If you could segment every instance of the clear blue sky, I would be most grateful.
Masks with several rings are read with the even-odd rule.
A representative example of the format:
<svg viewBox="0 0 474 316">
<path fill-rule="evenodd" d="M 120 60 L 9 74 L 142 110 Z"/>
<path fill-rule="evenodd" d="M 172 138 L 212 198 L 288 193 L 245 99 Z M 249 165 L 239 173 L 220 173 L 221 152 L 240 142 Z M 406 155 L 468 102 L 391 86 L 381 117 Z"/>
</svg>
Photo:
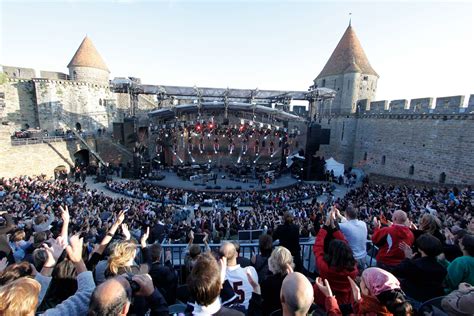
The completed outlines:
<svg viewBox="0 0 474 316">
<path fill-rule="evenodd" d="M 474 73 L 473 6 L 471 2 L 394 2 L 250 1 L 83 1 L 0 1 L 1 19 L 0 64 L 67 72 L 66 66 L 85 35 L 89 35 L 111 71 L 111 76 L 136 76 L 146 83 L 173 85 L 191 85 L 220 87 L 306 90 L 321 70 L 348 25 L 348 13 L 352 11 L 352 24 L 373 67 L 380 75 L 376 99 L 394 99 L 474 93 Z"/>
</svg>

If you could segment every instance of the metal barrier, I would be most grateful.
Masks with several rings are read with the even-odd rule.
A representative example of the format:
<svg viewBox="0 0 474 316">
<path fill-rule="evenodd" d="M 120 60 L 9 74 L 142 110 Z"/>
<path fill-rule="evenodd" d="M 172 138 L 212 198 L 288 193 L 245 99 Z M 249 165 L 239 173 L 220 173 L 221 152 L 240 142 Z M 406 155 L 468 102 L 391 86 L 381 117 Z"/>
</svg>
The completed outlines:
<svg viewBox="0 0 474 316">
<path fill-rule="evenodd" d="M 66 141 L 75 140 L 79 139 L 73 134 L 67 134 L 69 135 L 55 136 L 32 137 L 30 138 L 11 138 L 11 142 L 12 146 L 17 146 L 35 144 L 53 142 L 59 142 Z M 96 136 L 92 133 L 83 133 L 82 137 L 87 138 L 93 137 Z"/>
<path fill-rule="evenodd" d="M 179 267 L 178 271 L 181 285 L 185 281 L 184 276 L 187 273 L 184 271 L 185 265 L 185 260 L 188 244 L 168 244 L 166 241 L 162 243 L 163 250 L 162 255 L 162 261 L 164 261 L 165 251 L 170 249 L 171 253 L 171 261 L 175 267 Z M 304 267 L 309 271 L 314 271 L 315 267 L 315 257 L 312 249 L 315 240 L 311 241 L 300 242 L 302 262 Z M 255 254 L 259 254 L 259 243 L 240 243 L 240 256 L 250 259 Z M 210 251 L 218 252 L 222 244 L 209 244 Z M 205 251 L 205 246 L 201 243 L 201 250 Z"/>
<path fill-rule="evenodd" d="M 162 254 L 162 262 L 164 261 L 165 251 L 167 250 L 171 250 L 171 261 L 175 267 L 178 267 L 179 283 L 182 284 L 185 282 L 186 273 L 185 268 L 185 259 L 187 252 L 188 244 L 170 244 L 165 241 L 162 244 L 163 249 Z M 307 241 L 300 241 L 301 255 L 303 266 L 308 272 L 316 272 L 315 259 L 313 251 L 314 239 Z M 240 256 L 250 259 L 255 254 L 259 254 L 259 247 L 258 243 L 240 243 Z M 368 248 L 367 261 L 368 267 L 375 266 L 376 263 L 374 259 L 377 249 L 378 248 L 369 241 L 368 244 Z M 209 244 L 210 251 L 218 252 L 222 244 Z M 206 250 L 204 244 L 200 244 L 202 252 Z"/>
</svg>

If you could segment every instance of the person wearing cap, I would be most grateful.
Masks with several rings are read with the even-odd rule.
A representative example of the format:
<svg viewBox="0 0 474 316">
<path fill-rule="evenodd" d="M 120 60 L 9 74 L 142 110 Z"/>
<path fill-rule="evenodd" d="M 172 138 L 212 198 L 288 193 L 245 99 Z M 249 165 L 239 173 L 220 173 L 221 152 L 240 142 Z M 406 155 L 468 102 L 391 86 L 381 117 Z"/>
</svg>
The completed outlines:
<svg viewBox="0 0 474 316">
<path fill-rule="evenodd" d="M 474 287 L 467 283 L 460 283 L 458 289 L 449 294 L 441 301 L 441 305 L 443 309 L 448 315 L 453 316 L 463 316 L 474 315 Z"/>
</svg>

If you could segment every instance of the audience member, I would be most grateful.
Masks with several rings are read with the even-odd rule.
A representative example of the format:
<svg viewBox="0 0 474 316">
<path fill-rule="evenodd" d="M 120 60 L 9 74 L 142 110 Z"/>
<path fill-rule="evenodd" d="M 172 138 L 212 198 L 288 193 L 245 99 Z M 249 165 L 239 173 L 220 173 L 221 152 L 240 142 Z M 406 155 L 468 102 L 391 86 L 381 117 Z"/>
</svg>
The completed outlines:
<svg viewBox="0 0 474 316">
<path fill-rule="evenodd" d="M 229 281 L 236 294 L 239 295 L 239 303 L 243 304 L 246 310 L 248 309 L 249 303 L 252 296 L 253 289 L 251 285 L 248 280 L 246 269 L 241 267 L 237 262 L 237 252 L 233 243 L 229 242 L 224 242 L 220 249 L 221 256 L 226 258 L 227 266 L 225 279 Z M 252 279 L 259 283 L 258 276 L 256 270 L 252 267 L 247 267 L 248 271 L 252 274 Z"/>
<path fill-rule="evenodd" d="M 373 242 L 379 249 L 376 258 L 377 262 L 377 266 L 388 271 L 392 271 L 394 267 L 401 263 L 405 256 L 403 252 L 400 248 L 400 244 L 403 242 L 411 247 L 414 242 L 414 236 L 408 226 L 408 218 L 406 213 L 401 210 L 396 210 L 392 216 L 393 224 L 390 222 L 388 227 L 381 228 L 381 223 L 376 219 L 377 224 L 372 237 Z"/>
</svg>

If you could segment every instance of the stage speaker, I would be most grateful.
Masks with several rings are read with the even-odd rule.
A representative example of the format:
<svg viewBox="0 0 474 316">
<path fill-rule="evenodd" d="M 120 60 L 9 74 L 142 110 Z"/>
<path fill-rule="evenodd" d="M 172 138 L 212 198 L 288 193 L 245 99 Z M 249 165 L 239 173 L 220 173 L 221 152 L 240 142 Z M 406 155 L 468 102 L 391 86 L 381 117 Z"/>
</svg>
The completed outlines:
<svg viewBox="0 0 474 316">
<path fill-rule="evenodd" d="M 308 127 L 307 133 L 306 154 L 310 156 L 314 155 L 319 149 L 321 134 L 321 125 L 315 123 L 311 123 Z"/>
<path fill-rule="evenodd" d="M 135 136 L 135 119 L 131 118 L 128 118 L 124 119 L 123 127 L 124 141 L 124 145 L 128 145 L 133 146 L 136 140 L 134 134 Z"/>
</svg>

